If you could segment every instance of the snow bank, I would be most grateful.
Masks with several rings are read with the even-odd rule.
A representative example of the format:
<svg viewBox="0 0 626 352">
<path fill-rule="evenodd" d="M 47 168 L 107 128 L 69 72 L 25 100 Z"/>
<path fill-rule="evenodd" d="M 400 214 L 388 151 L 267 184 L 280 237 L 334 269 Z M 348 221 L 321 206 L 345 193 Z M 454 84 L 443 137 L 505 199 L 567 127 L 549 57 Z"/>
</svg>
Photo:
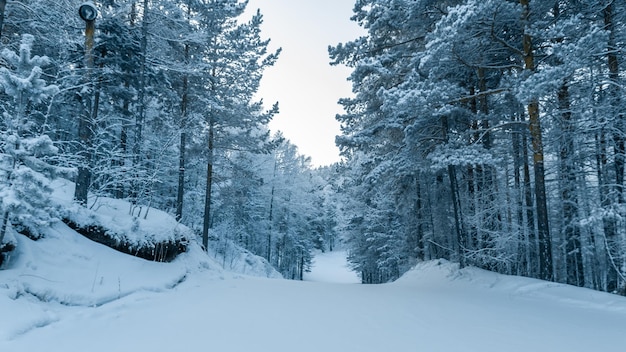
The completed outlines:
<svg viewBox="0 0 626 352">
<path fill-rule="evenodd" d="M 207 255 L 194 241 L 190 245 L 187 252 L 180 255 L 171 263 L 153 262 L 121 253 L 83 237 L 62 223 L 57 223 L 45 233 L 45 237 L 35 242 L 23 236 L 16 236 L 17 246 L 0 272 L 0 320 L 0 340 L 13 338 L 34 329 L 42 327 L 62 319 L 64 315 L 83 309 L 100 307 L 141 292 L 156 293 L 174 290 L 191 275 L 202 273 L 202 277 L 208 280 L 220 280 L 238 274 L 278 278 L 279 274 L 257 257 L 243 251 L 227 272 L 223 270 L 222 263 Z"/>
<path fill-rule="evenodd" d="M 452 263 L 443 259 L 439 259 L 420 263 L 397 280 L 391 285 L 407 286 L 417 289 L 424 288 L 433 289 L 437 287 L 453 287 L 457 289 L 461 288 L 474 291 L 478 290 L 505 294 L 511 297 L 516 297 L 537 302 L 545 302 L 558 303 L 559 305 L 598 309 L 614 312 L 621 312 L 626 314 L 626 299 L 620 296 L 585 288 L 524 277 L 505 275 L 473 267 L 459 268 L 459 263 Z"/>
<path fill-rule="evenodd" d="M 49 305 L 36 304 L 44 302 L 53 306 L 80 307 L 97 307 L 138 291 L 160 291 L 171 289 L 184 280 L 189 271 L 184 258 L 170 264 L 152 262 L 119 253 L 105 246 L 97 244 L 79 235 L 60 222 L 45 233 L 45 238 L 33 241 L 23 236 L 17 236 L 17 246 L 5 266 L 5 270 L 0 271 L 0 310 L 12 318 L 0 320 L 0 334 L 7 338 L 36 327 L 45 325 L 60 318 L 52 312 Z M 196 262 L 197 266 L 218 267 L 207 260 L 203 262 Z"/>
<path fill-rule="evenodd" d="M 89 209 L 72 202 L 74 183 L 59 178 L 53 182 L 52 186 L 54 190 L 52 198 L 60 207 L 61 216 L 77 226 L 86 228 L 92 225 L 106 228 L 106 233 L 114 242 L 126 245 L 131 249 L 144 248 L 152 248 L 161 243 L 186 243 L 194 236 L 190 229 L 180 224 L 170 215 L 162 211 L 153 208 L 133 206 L 125 200 L 104 197 L 100 197 L 94 200 L 90 200 Z"/>
</svg>

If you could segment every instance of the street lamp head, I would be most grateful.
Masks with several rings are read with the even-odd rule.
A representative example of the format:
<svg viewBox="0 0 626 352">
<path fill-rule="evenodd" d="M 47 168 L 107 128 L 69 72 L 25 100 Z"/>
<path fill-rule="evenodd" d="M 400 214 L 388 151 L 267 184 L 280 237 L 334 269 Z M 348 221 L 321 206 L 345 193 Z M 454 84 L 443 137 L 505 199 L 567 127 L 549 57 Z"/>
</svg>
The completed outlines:
<svg viewBox="0 0 626 352">
<path fill-rule="evenodd" d="M 96 19 L 98 12 L 96 7 L 94 3 L 90 2 L 84 2 L 79 8 L 79 14 L 82 19 L 87 22 L 93 21 Z"/>
</svg>

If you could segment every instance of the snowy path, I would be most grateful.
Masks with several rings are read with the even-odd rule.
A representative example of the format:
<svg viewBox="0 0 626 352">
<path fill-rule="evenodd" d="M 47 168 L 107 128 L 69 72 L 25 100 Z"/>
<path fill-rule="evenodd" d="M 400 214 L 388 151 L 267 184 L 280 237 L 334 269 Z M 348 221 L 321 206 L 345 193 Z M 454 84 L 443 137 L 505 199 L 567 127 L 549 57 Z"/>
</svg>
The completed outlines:
<svg viewBox="0 0 626 352">
<path fill-rule="evenodd" d="M 168 292 L 156 293 L 137 293 L 97 308 L 67 308 L 56 306 L 49 307 L 50 314 L 59 314 L 57 321 L 6 341 L 0 341 L 0 351 L 107 351 L 300 351 L 447 351 L 480 352 L 551 351 L 586 352 L 611 349 L 626 344 L 626 303 L 624 299 L 589 291 L 555 287 L 533 281 L 498 283 L 498 277 L 486 278 L 501 289 L 491 289 L 479 282 L 466 278 L 449 281 L 441 277 L 442 271 L 435 268 L 415 278 L 425 282 L 408 281 L 389 285 L 367 286 L 248 278 L 218 280 L 196 276 Z"/>
<path fill-rule="evenodd" d="M 315 256 L 312 267 L 311 272 L 304 274 L 304 280 L 307 281 L 336 283 L 361 283 L 356 273 L 352 271 L 348 268 L 347 257 L 347 253 L 344 251 L 332 251 L 334 252 L 317 253 Z"/>
<path fill-rule="evenodd" d="M 351 352 L 411 351 L 430 352 L 552 352 L 557 351 L 580 352 L 617 350 L 626 345 L 626 299 L 618 296 L 529 279 L 503 276 L 469 268 L 460 271 L 446 261 L 424 263 L 393 284 L 381 285 L 345 284 L 355 279 L 340 262 L 345 258 L 338 254 L 319 257 L 315 268 L 305 282 L 245 277 L 220 271 L 211 261 L 200 262 L 201 253 L 190 254 L 187 259 L 168 264 L 151 263 L 125 256 L 62 231 L 57 237 L 30 244 L 27 239 L 21 242 L 23 262 L 11 271 L 0 271 L 0 352 L 23 352 L 39 351 L 58 352 L 192 351 Z M 49 302 L 44 303 L 34 297 L 33 292 Z M 90 299 L 101 303 L 91 306 Z"/>
</svg>

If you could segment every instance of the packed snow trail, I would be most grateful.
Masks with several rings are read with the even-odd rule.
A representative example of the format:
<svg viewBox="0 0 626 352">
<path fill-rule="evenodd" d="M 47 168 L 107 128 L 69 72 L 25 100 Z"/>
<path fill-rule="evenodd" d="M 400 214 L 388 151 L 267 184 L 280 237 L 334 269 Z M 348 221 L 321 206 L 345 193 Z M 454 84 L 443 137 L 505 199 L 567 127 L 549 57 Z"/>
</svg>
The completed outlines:
<svg viewBox="0 0 626 352">
<path fill-rule="evenodd" d="M 0 343 L 0 351 L 88 351 L 92 352 L 131 351 L 365 351 L 498 351 L 549 351 L 588 352 L 625 346 L 626 304 L 623 299 L 593 292 L 582 292 L 583 302 L 571 297 L 561 298 L 552 295 L 550 287 L 538 282 L 507 283 L 504 290 L 472 285 L 470 280 L 448 281 L 443 274 L 450 265 L 446 264 L 427 281 L 374 286 L 334 284 L 251 278 L 217 280 L 199 275 L 190 279 L 168 292 L 156 293 L 140 292 L 97 308 L 70 309 L 52 305 L 50 311 L 68 309 L 58 321 Z M 555 293 L 576 290 L 554 286 Z M 620 304 L 610 306 L 612 299 Z M 593 299 L 600 299 L 595 307 Z"/>
<path fill-rule="evenodd" d="M 304 280 L 307 281 L 321 282 L 338 283 L 360 283 L 358 275 L 349 269 L 347 259 L 347 253 L 344 251 L 334 251 L 322 253 L 320 252 L 315 255 L 310 273 L 304 273 Z"/>
<path fill-rule="evenodd" d="M 43 351 L 55 352 L 196 351 L 346 352 L 350 351 L 499 352 L 555 351 L 584 352 L 618 349 L 626 345 L 626 299 L 619 296 L 530 279 L 500 275 L 470 268 L 459 270 L 456 265 L 443 261 L 424 262 L 395 283 L 383 285 L 369 285 L 285 280 L 248 277 L 223 271 L 196 248 L 171 264 L 152 263 L 120 254 L 66 231 L 36 243 L 26 239 L 20 239 L 21 257 L 13 269 L 0 271 L 0 351 L 20 352 Z"/>
</svg>

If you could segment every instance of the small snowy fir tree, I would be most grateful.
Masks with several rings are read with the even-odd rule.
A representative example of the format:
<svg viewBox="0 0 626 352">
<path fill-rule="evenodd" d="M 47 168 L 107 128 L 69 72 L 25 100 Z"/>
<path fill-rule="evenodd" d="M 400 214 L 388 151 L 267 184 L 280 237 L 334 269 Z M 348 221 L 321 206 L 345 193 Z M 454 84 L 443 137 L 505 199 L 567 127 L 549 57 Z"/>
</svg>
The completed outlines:
<svg viewBox="0 0 626 352">
<path fill-rule="evenodd" d="M 5 48 L 0 54 L 5 62 L 5 67 L 0 68 L 0 84 L 5 93 L 5 100 L 0 102 L 2 110 L 2 118 L 0 125 L 0 212 L 2 216 L 0 224 L 0 242 L 1 244 L 10 223 L 19 231 L 34 237 L 39 237 L 41 227 L 49 224 L 54 218 L 54 211 L 49 200 L 50 192 L 49 181 L 58 169 L 46 162 L 46 158 L 57 153 L 57 149 L 47 135 L 37 133 L 37 129 L 29 118 L 33 110 L 46 99 L 59 91 L 56 85 L 49 85 L 41 78 L 42 72 L 41 66 L 48 64 L 48 57 L 31 56 L 31 50 L 34 39 L 32 35 L 24 34 L 18 54 Z"/>
</svg>

